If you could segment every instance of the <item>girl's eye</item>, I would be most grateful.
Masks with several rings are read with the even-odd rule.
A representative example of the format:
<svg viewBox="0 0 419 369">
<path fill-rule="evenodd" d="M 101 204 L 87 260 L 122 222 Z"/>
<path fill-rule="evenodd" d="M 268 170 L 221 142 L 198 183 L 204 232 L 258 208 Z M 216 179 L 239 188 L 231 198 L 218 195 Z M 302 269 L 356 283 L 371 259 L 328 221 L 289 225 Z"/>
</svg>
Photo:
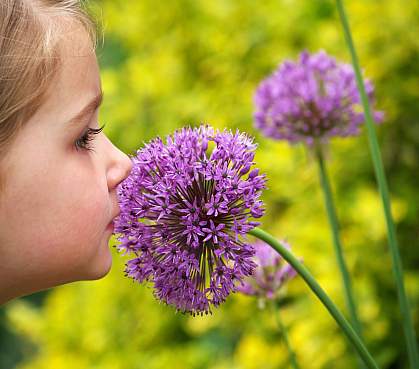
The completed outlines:
<svg viewBox="0 0 419 369">
<path fill-rule="evenodd" d="M 87 130 L 80 138 L 76 140 L 75 145 L 75 146 L 77 150 L 81 149 L 82 150 L 93 151 L 91 144 L 97 134 L 98 135 L 104 129 L 105 125 L 105 123 L 103 126 L 97 129 L 89 128 Z"/>
</svg>

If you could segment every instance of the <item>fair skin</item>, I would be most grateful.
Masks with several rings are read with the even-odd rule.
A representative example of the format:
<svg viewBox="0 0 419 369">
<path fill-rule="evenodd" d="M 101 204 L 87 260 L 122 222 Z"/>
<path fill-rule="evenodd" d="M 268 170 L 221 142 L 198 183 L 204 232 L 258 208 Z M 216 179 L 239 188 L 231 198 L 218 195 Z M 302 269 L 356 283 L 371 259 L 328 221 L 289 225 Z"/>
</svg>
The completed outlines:
<svg viewBox="0 0 419 369">
<path fill-rule="evenodd" d="M 59 73 L 53 82 L 42 106 L 30 119 L 19 133 L 2 165 L 7 176 L 4 190 L 0 195 L 0 305 L 14 298 L 73 281 L 97 279 L 107 274 L 111 266 L 112 260 L 108 243 L 112 233 L 112 220 L 119 212 L 116 190 L 118 184 L 128 176 L 132 167 L 130 159 L 113 145 L 103 132 L 94 135 L 89 145 L 94 151 L 76 147 L 75 143 L 89 128 L 98 128 L 98 97 L 102 93 L 97 60 L 87 35 L 81 28 L 72 27 L 73 31 L 59 40 L 62 63 Z M 93 100 L 93 110 L 78 121 L 69 122 Z"/>
</svg>

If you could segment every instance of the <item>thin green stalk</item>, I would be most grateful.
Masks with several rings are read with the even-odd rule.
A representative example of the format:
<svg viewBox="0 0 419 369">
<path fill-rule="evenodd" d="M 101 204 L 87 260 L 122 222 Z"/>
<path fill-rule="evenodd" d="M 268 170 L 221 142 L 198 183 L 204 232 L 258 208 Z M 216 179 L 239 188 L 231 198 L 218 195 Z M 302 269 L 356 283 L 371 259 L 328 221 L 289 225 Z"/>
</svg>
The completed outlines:
<svg viewBox="0 0 419 369">
<path fill-rule="evenodd" d="M 368 135 L 370 149 L 376 177 L 382 201 L 387 228 L 387 232 L 390 252 L 392 260 L 392 266 L 397 288 L 399 304 L 402 316 L 403 329 L 405 336 L 410 364 L 412 369 L 419 369 L 419 358 L 415 332 L 411 316 L 408 299 L 405 290 L 403 278 L 403 272 L 394 223 L 392 216 L 388 189 L 376 133 L 367 95 L 365 89 L 360 67 L 347 18 L 342 0 L 336 0 L 338 11 L 343 28 L 346 42 L 350 52 L 363 107 Z"/>
<path fill-rule="evenodd" d="M 272 236 L 259 228 L 255 228 L 248 233 L 262 240 L 267 243 L 279 253 L 294 269 L 305 281 L 309 287 L 315 294 L 323 304 L 335 320 L 354 347 L 368 368 L 373 369 L 377 369 L 379 368 L 359 337 L 340 311 L 317 282 L 311 274 L 299 260 L 284 246 Z"/>
<path fill-rule="evenodd" d="M 344 289 L 346 304 L 350 317 L 351 322 L 354 329 L 360 337 L 362 337 L 362 333 L 361 325 L 359 321 L 355 302 L 352 289 L 350 276 L 344 256 L 340 236 L 338 219 L 335 208 L 332 194 L 332 190 L 330 185 L 321 147 L 316 147 L 316 153 L 318 165 L 320 181 L 323 192 L 329 223 L 332 231 L 333 241 L 336 256 L 342 279 Z"/>
<path fill-rule="evenodd" d="M 288 355 L 292 366 L 295 369 L 300 369 L 300 367 L 298 364 L 294 350 L 293 350 L 290 342 L 288 337 L 287 330 L 280 317 L 279 309 L 276 309 L 276 305 L 273 301 L 272 306 L 273 313 L 276 318 L 277 323 L 281 332 L 286 346 L 288 351 Z"/>
</svg>

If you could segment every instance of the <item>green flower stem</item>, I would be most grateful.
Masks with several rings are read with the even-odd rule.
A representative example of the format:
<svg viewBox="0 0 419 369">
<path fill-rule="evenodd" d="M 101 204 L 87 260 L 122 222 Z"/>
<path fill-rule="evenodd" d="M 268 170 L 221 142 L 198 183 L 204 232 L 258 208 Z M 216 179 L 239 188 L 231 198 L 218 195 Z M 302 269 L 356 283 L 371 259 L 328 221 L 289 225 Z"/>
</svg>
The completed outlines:
<svg viewBox="0 0 419 369">
<path fill-rule="evenodd" d="M 409 305 L 404 286 L 402 265 L 396 235 L 394 222 L 392 216 L 387 184 L 380 151 L 367 95 L 362 77 L 359 63 L 352 38 L 349 25 L 342 0 L 336 0 L 338 11 L 343 28 L 346 42 L 350 52 L 364 111 L 370 149 L 376 177 L 382 201 L 387 228 L 387 232 L 390 252 L 392 260 L 393 273 L 396 281 L 399 304 L 401 312 L 404 332 L 411 368 L 415 369 L 419 369 L 419 358 L 415 332 L 411 316 Z"/>
<path fill-rule="evenodd" d="M 345 260 L 339 232 L 339 224 L 334 204 L 331 186 L 329 181 L 321 146 L 316 146 L 316 153 L 318 164 L 319 174 L 321 185 L 323 192 L 329 223 L 332 231 L 333 241 L 336 256 L 342 279 L 344 289 L 346 304 L 350 317 L 351 322 L 354 329 L 361 338 L 362 336 L 361 331 L 362 333 L 361 325 L 359 321 L 351 284 L 350 275 Z"/>
<path fill-rule="evenodd" d="M 335 320 L 354 347 L 368 368 L 373 369 L 378 369 L 379 368 L 359 337 L 340 311 L 317 282 L 311 274 L 300 261 L 277 240 L 272 236 L 259 228 L 255 228 L 248 233 L 262 240 L 267 243 L 279 253 L 294 269 L 305 281 L 310 288 L 323 304 Z"/>
<path fill-rule="evenodd" d="M 280 317 L 279 308 L 278 304 L 274 302 L 272 302 L 273 313 L 276 318 L 276 321 L 280 330 L 289 354 L 289 359 L 291 363 L 292 368 L 296 369 L 300 369 L 300 367 L 298 364 L 294 350 L 293 350 L 290 342 L 288 337 L 287 330 Z"/>
</svg>

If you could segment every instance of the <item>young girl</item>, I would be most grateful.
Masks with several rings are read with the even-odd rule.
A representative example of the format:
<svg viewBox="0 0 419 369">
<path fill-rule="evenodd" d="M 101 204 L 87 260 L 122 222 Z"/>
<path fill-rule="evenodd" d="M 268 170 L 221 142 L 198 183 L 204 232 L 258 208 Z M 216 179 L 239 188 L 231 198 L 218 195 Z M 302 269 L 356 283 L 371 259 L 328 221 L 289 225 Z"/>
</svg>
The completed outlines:
<svg viewBox="0 0 419 369">
<path fill-rule="evenodd" d="M 1 0 L 0 9 L 0 304 L 20 296 L 72 281 L 98 279 L 107 274 L 112 263 L 108 242 L 113 230 L 112 221 L 119 213 L 116 192 L 117 185 L 127 177 L 131 169 L 131 160 L 113 145 L 102 131 L 103 125 L 98 124 L 98 109 L 102 100 L 102 94 L 98 66 L 94 50 L 95 41 L 92 23 L 77 0 Z"/>
</svg>

